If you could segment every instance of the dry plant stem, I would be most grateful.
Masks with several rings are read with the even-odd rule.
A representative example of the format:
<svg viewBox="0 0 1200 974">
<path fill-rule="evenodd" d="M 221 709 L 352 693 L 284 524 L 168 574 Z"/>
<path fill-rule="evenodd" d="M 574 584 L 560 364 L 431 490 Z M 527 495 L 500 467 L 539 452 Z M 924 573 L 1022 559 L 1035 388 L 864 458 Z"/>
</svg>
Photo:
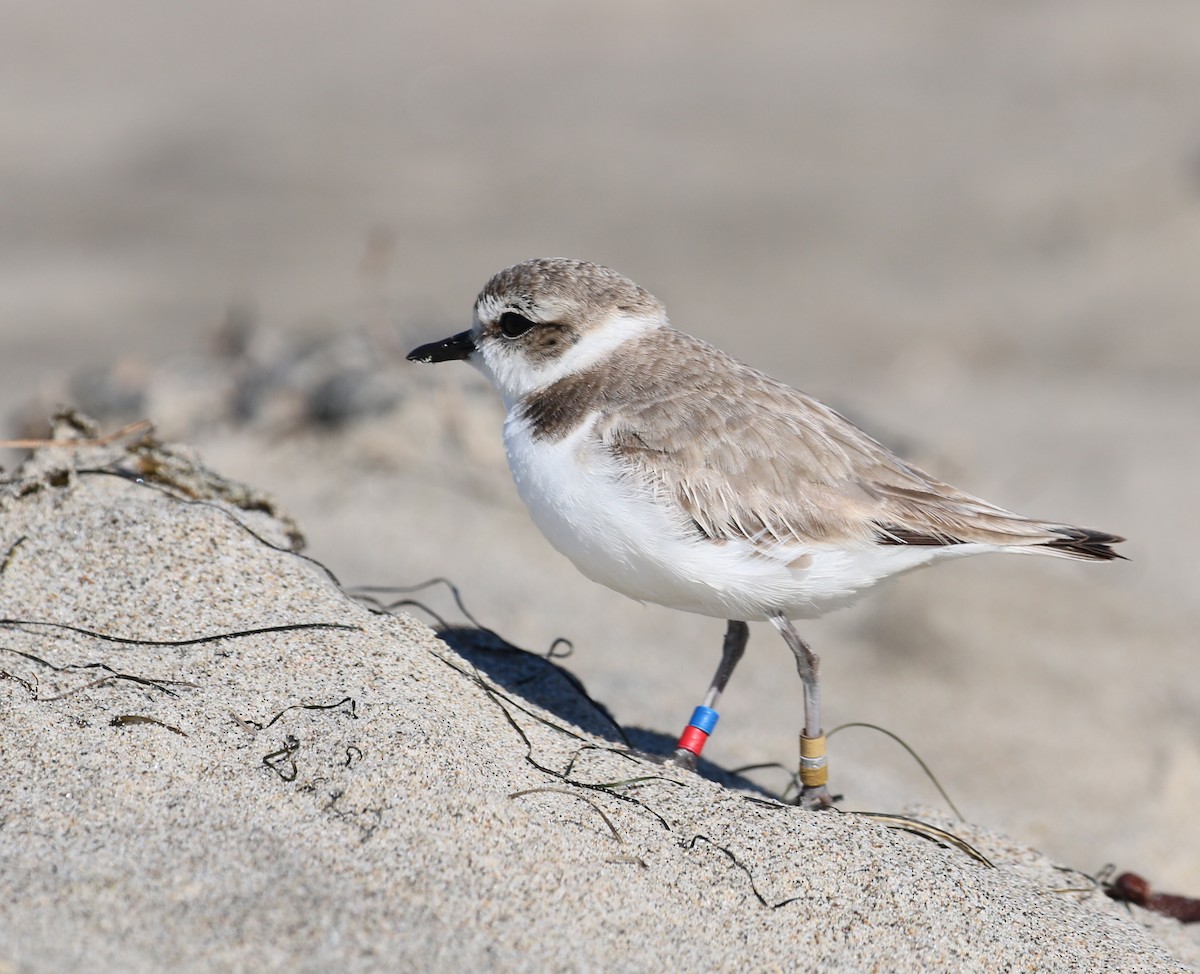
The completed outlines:
<svg viewBox="0 0 1200 974">
<path fill-rule="evenodd" d="M 153 424 L 148 420 L 143 419 L 126 425 L 107 435 L 95 438 L 58 440 L 50 439 L 30 439 L 0 440 L 0 448 L 25 449 L 37 449 L 47 447 L 63 447 L 72 448 L 104 446 L 123 438 L 142 435 L 153 430 Z"/>
</svg>

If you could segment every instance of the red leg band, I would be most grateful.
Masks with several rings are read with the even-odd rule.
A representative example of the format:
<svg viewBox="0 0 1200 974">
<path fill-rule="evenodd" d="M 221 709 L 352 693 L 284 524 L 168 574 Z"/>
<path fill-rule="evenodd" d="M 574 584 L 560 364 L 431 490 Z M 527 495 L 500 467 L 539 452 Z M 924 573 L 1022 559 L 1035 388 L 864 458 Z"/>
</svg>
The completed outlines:
<svg viewBox="0 0 1200 974">
<path fill-rule="evenodd" d="M 676 745 L 678 749 L 686 750 L 698 756 L 701 754 L 709 735 L 704 731 L 689 725 L 682 733 Z"/>
</svg>

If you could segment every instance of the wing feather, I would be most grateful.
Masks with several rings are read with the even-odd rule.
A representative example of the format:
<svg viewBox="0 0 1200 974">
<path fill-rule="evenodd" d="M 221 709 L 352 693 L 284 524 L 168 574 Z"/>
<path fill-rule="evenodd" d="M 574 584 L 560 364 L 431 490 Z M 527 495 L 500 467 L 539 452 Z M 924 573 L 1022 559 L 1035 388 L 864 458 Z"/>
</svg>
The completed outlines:
<svg viewBox="0 0 1200 974">
<path fill-rule="evenodd" d="M 1047 546 L 1077 557 L 1116 557 L 1101 551 L 1117 537 L 1058 525 L 1026 519 L 943 483 L 902 460 L 830 408 L 684 333 L 664 327 L 636 340 L 639 346 L 614 370 L 608 362 L 604 382 L 580 377 L 592 395 L 587 408 L 599 410 L 597 431 L 606 447 L 652 485 L 661 499 L 675 503 L 702 533 L 713 539 L 742 539 L 761 546 L 817 544 L 992 544 L 1008 546 Z"/>
</svg>

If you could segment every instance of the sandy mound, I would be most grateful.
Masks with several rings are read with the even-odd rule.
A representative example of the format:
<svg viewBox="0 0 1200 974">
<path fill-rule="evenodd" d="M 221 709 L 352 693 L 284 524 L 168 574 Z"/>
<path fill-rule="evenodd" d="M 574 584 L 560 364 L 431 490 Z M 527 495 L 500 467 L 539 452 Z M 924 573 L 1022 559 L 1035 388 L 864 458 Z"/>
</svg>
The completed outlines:
<svg viewBox="0 0 1200 974">
<path fill-rule="evenodd" d="M 144 443 L 134 448 L 46 449 L 36 455 L 0 494 L 0 607 L 6 620 L 0 656 L 1 855 L 9 888 L 0 911 L 6 971 L 127 970 L 629 969 L 1018 970 L 1167 971 L 1200 957 L 1184 926 L 1109 901 L 1083 877 L 983 829 L 940 820 L 995 864 L 852 814 L 803 812 L 758 793 L 667 768 L 625 750 L 608 718 L 554 665 L 479 632 L 459 631 L 442 640 L 413 618 L 375 613 L 349 598 L 325 569 L 295 552 L 299 533 L 266 496 L 202 469 L 185 450 Z"/>
</svg>

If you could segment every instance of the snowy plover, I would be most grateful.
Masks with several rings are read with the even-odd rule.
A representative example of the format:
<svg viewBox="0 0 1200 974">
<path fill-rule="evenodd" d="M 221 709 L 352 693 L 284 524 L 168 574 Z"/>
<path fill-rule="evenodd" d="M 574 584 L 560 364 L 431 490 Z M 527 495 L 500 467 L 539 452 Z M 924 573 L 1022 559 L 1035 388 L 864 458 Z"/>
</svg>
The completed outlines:
<svg viewBox="0 0 1200 974">
<path fill-rule="evenodd" d="M 811 618 L 848 603 L 883 579 L 939 560 L 986 552 L 1042 553 L 1083 560 L 1112 561 L 1117 535 L 1022 517 L 945 484 L 900 459 L 828 407 L 670 326 L 663 305 L 645 290 L 609 268 L 571 259 L 535 259 L 504 269 L 488 282 L 475 302 L 472 329 L 411 351 L 411 361 L 467 360 L 492 380 L 506 404 L 504 439 L 515 485 L 539 528 L 586 576 L 634 599 L 729 620 L 721 661 L 707 694 L 678 743 L 675 759 L 692 766 L 716 720 L 715 706 L 747 644 L 749 620 L 768 620 L 778 629 L 794 654 L 804 687 L 805 720 L 801 743 L 802 800 L 811 806 L 829 803 L 816 659 L 789 620 Z"/>
</svg>

